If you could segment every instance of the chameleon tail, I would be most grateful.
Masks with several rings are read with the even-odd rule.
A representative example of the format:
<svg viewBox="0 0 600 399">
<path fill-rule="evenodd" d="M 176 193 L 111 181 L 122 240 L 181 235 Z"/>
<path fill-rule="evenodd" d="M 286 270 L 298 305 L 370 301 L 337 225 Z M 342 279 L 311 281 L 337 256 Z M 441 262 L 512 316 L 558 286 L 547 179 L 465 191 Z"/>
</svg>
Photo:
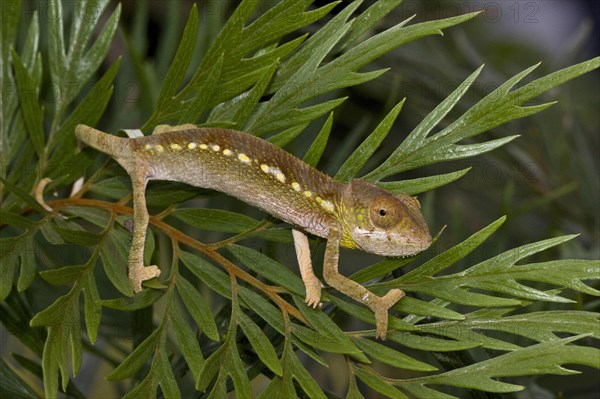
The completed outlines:
<svg viewBox="0 0 600 399">
<path fill-rule="evenodd" d="M 75 129 L 75 133 L 78 139 L 83 142 L 92 147 L 110 155 L 115 158 L 122 158 L 131 155 L 131 151 L 128 140 L 124 138 L 120 138 L 100 131 L 86 125 L 78 124 Z"/>
</svg>

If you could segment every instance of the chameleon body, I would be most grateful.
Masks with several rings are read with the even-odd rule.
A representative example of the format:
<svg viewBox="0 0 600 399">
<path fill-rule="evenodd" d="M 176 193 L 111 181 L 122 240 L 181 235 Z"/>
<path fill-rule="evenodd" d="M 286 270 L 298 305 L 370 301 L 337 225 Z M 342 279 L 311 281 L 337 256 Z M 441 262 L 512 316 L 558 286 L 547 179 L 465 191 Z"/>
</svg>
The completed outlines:
<svg viewBox="0 0 600 399">
<path fill-rule="evenodd" d="M 313 272 L 306 232 L 327 239 L 323 271 L 324 280 L 334 288 L 369 307 L 375 314 L 378 338 L 386 338 L 388 310 L 405 294 L 400 289 L 392 289 L 383 297 L 377 296 L 359 284 L 341 275 L 338 271 L 339 246 L 357 248 L 368 252 L 386 256 L 409 256 L 427 249 L 431 243 L 431 237 L 417 200 L 404 194 L 394 195 L 363 180 L 354 180 L 347 184 L 339 183 L 290 154 L 269 142 L 243 132 L 213 128 L 197 128 L 192 125 L 185 125 L 157 134 L 129 139 L 116 137 L 80 124 L 76 129 L 76 135 L 81 141 L 111 156 L 124 167 L 132 179 L 134 211 L 134 230 L 129 262 L 129 277 L 135 292 L 141 291 L 141 282 L 160 275 L 160 270 L 155 266 L 143 266 L 143 251 L 148 218 L 145 200 L 145 188 L 148 180 L 170 180 L 219 191 L 235 197 L 295 226 L 293 230 L 296 251 L 302 277 L 306 287 L 306 303 L 315 307 L 320 303 L 321 284 Z"/>
</svg>

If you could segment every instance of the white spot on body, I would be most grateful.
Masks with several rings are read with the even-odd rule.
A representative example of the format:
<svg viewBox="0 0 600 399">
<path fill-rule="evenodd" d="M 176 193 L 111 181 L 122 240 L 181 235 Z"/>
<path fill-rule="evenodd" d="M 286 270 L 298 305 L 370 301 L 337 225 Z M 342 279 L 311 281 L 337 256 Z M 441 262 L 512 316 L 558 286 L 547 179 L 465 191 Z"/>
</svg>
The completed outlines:
<svg viewBox="0 0 600 399">
<path fill-rule="evenodd" d="M 190 144 L 189 142 L 187 146 L 188 148 L 188 149 L 192 150 L 196 148 L 197 144 L 194 142 L 190 142 Z"/>
<path fill-rule="evenodd" d="M 227 156 L 230 156 L 234 153 L 230 150 L 228 149 L 224 149 L 226 150 L 223 150 L 223 154 Z"/>
<path fill-rule="evenodd" d="M 304 191 L 304 195 L 307 197 L 312 197 L 312 192 L 310 191 Z"/>
<path fill-rule="evenodd" d="M 279 180 L 283 182 L 285 181 L 285 177 L 279 168 L 275 167 L 270 167 L 269 170 L 272 175 Z M 284 180 L 281 180 L 282 178 Z M 280 178 L 281 176 L 281 179 Z"/>
<path fill-rule="evenodd" d="M 159 153 L 163 152 L 164 149 L 162 145 L 158 144 L 157 146 L 156 144 L 156 149 Z"/>
<path fill-rule="evenodd" d="M 251 161 L 251 160 L 246 154 L 242 153 L 240 153 L 239 155 L 238 153 L 238 158 L 241 162 L 246 163 L 250 163 Z M 261 164 L 261 168 L 262 170 L 262 166 Z"/>
<path fill-rule="evenodd" d="M 144 148 L 146 151 L 150 151 L 152 150 L 152 146 L 148 144 L 147 143 L 144 147 Z"/>
<path fill-rule="evenodd" d="M 364 302 L 366 302 L 369 298 L 369 294 L 368 292 L 366 293 L 361 297 L 361 301 Z"/>
<path fill-rule="evenodd" d="M 179 144 L 175 143 L 174 143 L 170 145 L 171 149 L 176 150 L 181 150 L 182 148 Z"/>
<path fill-rule="evenodd" d="M 220 146 L 215 144 L 216 145 L 213 145 L 211 146 L 212 150 L 216 152 L 220 150 Z"/>
<path fill-rule="evenodd" d="M 203 150 L 209 149 L 207 148 L 209 147 L 205 144 L 200 144 L 200 148 Z"/>
<path fill-rule="evenodd" d="M 261 164 L 260 167 L 263 172 L 268 173 L 269 173 L 279 181 L 283 183 L 285 183 L 286 182 L 286 178 L 282 171 L 277 167 L 269 166 L 265 164 Z M 244 154 L 239 154 L 238 158 L 243 162 L 249 163 L 253 161 L 252 160 Z M 241 158 L 244 157 L 244 159 Z M 291 185 L 294 186 L 294 184 Z"/>
<path fill-rule="evenodd" d="M 296 191 L 300 191 L 301 189 L 300 184 L 296 182 L 292 182 L 291 184 L 292 188 Z"/>
<path fill-rule="evenodd" d="M 332 202 L 328 200 L 322 200 L 320 203 L 321 206 L 326 210 L 330 212 L 333 212 L 334 210 L 334 206 Z"/>
</svg>

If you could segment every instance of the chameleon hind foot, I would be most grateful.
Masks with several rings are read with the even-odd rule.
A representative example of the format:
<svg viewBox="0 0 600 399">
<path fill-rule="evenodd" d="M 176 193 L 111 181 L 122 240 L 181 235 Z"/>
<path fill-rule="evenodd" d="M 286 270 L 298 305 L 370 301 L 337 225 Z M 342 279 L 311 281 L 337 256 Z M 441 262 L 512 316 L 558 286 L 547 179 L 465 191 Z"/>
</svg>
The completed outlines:
<svg viewBox="0 0 600 399">
<path fill-rule="evenodd" d="M 135 293 L 142 291 L 142 282 L 160 276 L 161 272 L 159 268 L 155 264 L 150 266 L 144 267 L 145 266 L 139 267 L 131 268 L 129 272 L 129 279 L 133 289 Z"/>
<path fill-rule="evenodd" d="M 315 279 L 316 281 L 305 282 L 305 288 L 306 292 L 305 303 L 310 307 L 316 308 L 320 305 L 321 291 L 321 285 L 319 281 Z"/>
<path fill-rule="evenodd" d="M 401 289 L 392 289 L 384 297 L 377 297 L 377 300 L 372 302 L 370 307 L 374 313 L 376 328 L 376 337 L 382 340 L 386 339 L 388 324 L 388 310 L 406 294 Z"/>
</svg>

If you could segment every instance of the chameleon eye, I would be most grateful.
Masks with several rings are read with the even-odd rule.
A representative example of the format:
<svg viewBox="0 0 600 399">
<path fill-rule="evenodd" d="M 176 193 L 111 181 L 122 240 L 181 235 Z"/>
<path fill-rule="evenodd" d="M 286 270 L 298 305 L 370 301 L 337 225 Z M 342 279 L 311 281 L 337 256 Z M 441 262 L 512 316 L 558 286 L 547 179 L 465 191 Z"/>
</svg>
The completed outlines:
<svg viewBox="0 0 600 399">
<path fill-rule="evenodd" d="M 371 205 L 370 210 L 370 217 L 373 224 L 378 227 L 387 229 L 395 226 L 399 223 L 401 210 L 397 201 L 392 197 L 385 196 L 385 197 L 376 198 Z"/>
</svg>

